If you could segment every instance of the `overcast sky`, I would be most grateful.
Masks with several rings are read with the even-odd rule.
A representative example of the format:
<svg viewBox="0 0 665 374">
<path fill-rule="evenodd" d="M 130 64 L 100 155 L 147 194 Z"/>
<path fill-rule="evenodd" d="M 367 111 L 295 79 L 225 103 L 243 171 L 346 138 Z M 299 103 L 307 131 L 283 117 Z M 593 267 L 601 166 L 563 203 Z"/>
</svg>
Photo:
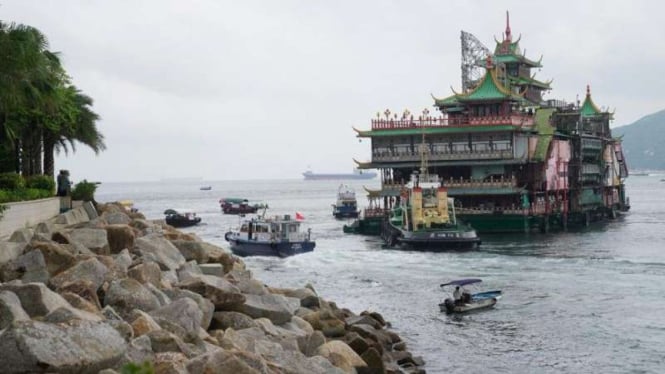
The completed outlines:
<svg viewBox="0 0 665 374">
<path fill-rule="evenodd" d="M 544 58 L 535 78 L 552 81 L 553 90 L 544 97 L 574 101 L 577 94 L 582 98 L 589 83 L 596 104 L 616 111 L 613 127 L 625 125 L 665 107 L 663 96 L 665 53 L 664 5 L 655 1 L 326 1 L 114 0 L 100 1 L 0 0 L 0 19 L 35 26 L 49 38 L 51 50 L 59 51 L 74 84 L 95 100 L 94 109 L 102 117 L 99 126 L 109 148 L 98 156 L 80 145 L 75 154 L 57 157 L 56 169 L 70 169 L 73 180 L 142 181 L 173 177 L 201 177 L 208 180 L 296 178 L 309 167 L 318 172 L 350 172 L 356 160 L 370 160 L 369 140 L 358 141 L 352 128 L 369 129 L 369 120 L 386 109 L 418 113 L 434 104 L 430 94 L 443 98 L 460 88 L 460 30 L 471 32 L 491 50 L 505 28 L 505 12 L 509 9 L 513 36 L 523 35 L 520 44 L 529 59 Z"/>
</svg>

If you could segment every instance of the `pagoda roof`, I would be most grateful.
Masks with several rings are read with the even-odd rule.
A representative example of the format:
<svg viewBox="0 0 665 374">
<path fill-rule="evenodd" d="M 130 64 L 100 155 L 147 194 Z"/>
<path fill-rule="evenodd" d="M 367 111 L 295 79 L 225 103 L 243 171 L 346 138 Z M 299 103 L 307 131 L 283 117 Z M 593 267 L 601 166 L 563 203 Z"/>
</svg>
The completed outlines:
<svg viewBox="0 0 665 374">
<path fill-rule="evenodd" d="M 552 82 L 544 82 L 537 80 L 533 78 L 523 77 L 515 77 L 509 76 L 509 80 L 515 84 L 520 85 L 528 85 L 544 89 L 551 89 L 550 84 Z"/>
<path fill-rule="evenodd" d="M 525 57 L 520 50 L 519 43 L 521 36 L 519 36 L 517 40 L 513 42 L 512 39 L 512 35 L 510 26 L 509 13 L 506 11 L 506 28 L 503 35 L 503 41 L 498 41 L 495 37 L 496 45 L 494 53 L 494 58 L 497 63 L 519 63 L 527 65 L 531 67 L 543 67 L 540 63 L 542 61 L 534 61 Z"/>
<path fill-rule="evenodd" d="M 596 105 L 593 101 L 591 97 L 590 91 L 590 87 L 591 86 L 587 85 L 587 90 L 585 99 L 580 109 L 580 114 L 583 116 L 593 116 L 602 113 L 602 112 Z"/>
<path fill-rule="evenodd" d="M 514 53 L 508 54 L 501 54 L 499 53 L 501 42 L 498 42 L 497 46 L 497 50 L 495 51 L 494 60 L 498 63 L 521 63 L 527 65 L 531 67 L 542 67 L 541 62 L 542 58 L 538 61 L 531 60 L 522 55 Z M 517 43 L 511 43 L 512 45 Z"/>
<path fill-rule="evenodd" d="M 441 107 L 457 106 L 460 103 L 465 103 L 477 101 L 502 101 L 507 100 L 522 101 L 526 100 L 522 96 L 512 93 L 509 89 L 505 87 L 497 80 L 496 71 L 493 67 L 487 67 L 486 72 L 481 81 L 474 89 L 466 93 L 455 93 L 447 98 L 439 99 L 435 98 L 435 105 Z"/>
</svg>

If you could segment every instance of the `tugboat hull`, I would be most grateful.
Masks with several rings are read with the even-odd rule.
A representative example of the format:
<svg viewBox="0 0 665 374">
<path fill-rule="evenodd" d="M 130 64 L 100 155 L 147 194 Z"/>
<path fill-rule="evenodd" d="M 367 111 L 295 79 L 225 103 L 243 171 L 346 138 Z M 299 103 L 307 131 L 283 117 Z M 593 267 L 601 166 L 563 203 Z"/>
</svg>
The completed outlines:
<svg viewBox="0 0 665 374">
<path fill-rule="evenodd" d="M 230 244 L 231 251 L 236 255 L 243 257 L 250 256 L 269 256 L 286 257 L 313 251 L 315 247 L 315 242 L 311 241 L 299 242 L 281 242 L 277 243 L 263 242 L 259 242 L 251 240 L 234 239 L 230 233 L 226 233 L 225 238 Z"/>
</svg>

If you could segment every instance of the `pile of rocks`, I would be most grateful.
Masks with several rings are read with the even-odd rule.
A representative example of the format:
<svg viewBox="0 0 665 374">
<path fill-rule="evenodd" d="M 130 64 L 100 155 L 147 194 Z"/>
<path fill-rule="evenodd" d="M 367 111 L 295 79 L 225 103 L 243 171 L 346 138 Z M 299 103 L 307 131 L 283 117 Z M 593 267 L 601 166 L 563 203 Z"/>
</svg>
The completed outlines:
<svg viewBox="0 0 665 374">
<path fill-rule="evenodd" d="M 422 359 L 410 355 L 403 340 L 390 330 L 380 314 L 371 312 L 356 314 L 321 298 L 310 285 L 297 289 L 272 288 L 255 279 L 242 261 L 221 248 L 202 241 L 194 235 L 180 232 L 160 221 L 149 221 L 138 213 L 127 212 L 119 205 L 107 204 L 96 207 L 87 204 L 34 227 L 16 231 L 9 240 L 0 242 L 0 367 L 4 373 L 48 372 L 53 373 L 115 373 L 128 363 L 150 362 L 157 373 L 424 373 Z"/>
</svg>

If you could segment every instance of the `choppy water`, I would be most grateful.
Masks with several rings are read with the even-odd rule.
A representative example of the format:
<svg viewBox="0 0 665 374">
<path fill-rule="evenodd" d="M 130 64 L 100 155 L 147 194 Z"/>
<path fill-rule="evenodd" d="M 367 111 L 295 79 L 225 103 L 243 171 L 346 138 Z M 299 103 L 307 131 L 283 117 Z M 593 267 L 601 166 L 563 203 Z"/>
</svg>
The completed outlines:
<svg viewBox="0 0 665 374">
<path fill-rule="evenodd" d="M 223 238 L 224 231 L 238 223 L 238 217 L 222 215 L 217 202 L 222 197 L 240 197 L 267 202 L 273 214 L 304 213 L 318 244 L 314 252 L 289 258 L 245 258 L 246 263 L 256 276 L 271 286 L 298 288 L 310 282 L 321 296 L 357 313 L 366 310 L 379 311 L 408 343 L 410 351 L 425 358 L 429 373 L 470 373 L 493 372 L 520 373 L 665 373 L 665 185 L 660 176 L 630 178 L 627 184 L 632 206 L 631 212 L 615 221 L 577 232 L 550 234 L 483 236 L 481 250 L 461 253 L 425 253 L 381 249 L 379 239 L 342 234 L 343 222 L 332 219 L 331 210 L 339 183 L 332 181 L 238 181 L 180 183 L 170 182 L 101 184 L 96 195 L 99 201 L 130 199 L 149 218 L 162 218 L 164 209 L 184 207 L 194 209 L 203 218 L 203 224 L 190 230 L 209 242 L 228 247 Z M 443 281 L 463 277 L 481 277 L 485 289 L 502 289 L 505 294 L 494 309 L 460 317 L 440 314 L 437 304 L 446 296 L 438 287 Z M 350 182 L 356 189 L 361 206 L 364 202 L 362 185 L 377 187 L 378 182 Z M 212 191 L 199 191 L 199 185 L 212 185 Z"/>
</svg>

